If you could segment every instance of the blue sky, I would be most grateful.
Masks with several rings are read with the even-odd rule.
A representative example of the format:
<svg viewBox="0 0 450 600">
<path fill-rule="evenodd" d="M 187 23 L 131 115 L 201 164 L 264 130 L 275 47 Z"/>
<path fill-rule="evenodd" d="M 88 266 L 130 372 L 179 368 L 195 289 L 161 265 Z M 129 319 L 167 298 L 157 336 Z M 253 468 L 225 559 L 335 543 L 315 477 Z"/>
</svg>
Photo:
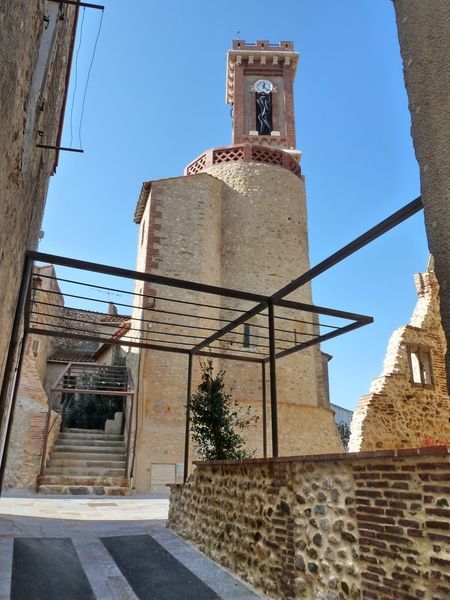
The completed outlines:
<svg viewBox="0 0 450 600">
<path fill-rule="evenodd" d="M 82 126 L 83 154 L 61 153 L 58 172 L 51 182 L 43 228 L 46 234 L 40 245 L 41 251 L 130 268 L 135 267 L 137 227 L 132 220 L 142 181 L 181 175 L 185 166 L 206 149 L 231 143 L 230 107 L 224 103 L 226 52 L 238 32 L 246 42 L 292 40 L 301 55 L 295 85 L 297 144 L 302 153 L 302 170 L 306 178 L 311 262 L 312 266 L 420 194 L 419 177 L 410 134 L 410 122 L 392 2 L 388 0 L 299 0 L 276 3 L 263 0 L 208 2 L 106 0 L 103 22 L 87 93 Z M 375 323 L 323 345 L 323 350 L 333 355 L 330 368 L 331 401 L 353 409 L 359 397 L 368 391 L 371 380 L 380 374 L 388 339 L 393 330 L 408 321 L 416 300 L 412 273 L 425 269 L 427 248 L 422 212 L 314 281 L 313 291 L 315 303 L 374 316 Z M 72 112 L 73 146 L 77 148 L 82 97 L 101 13 L 86 9 L 78 58 L 75 96 L 71 112 L 75 75 L 73 70 L 63 142 L 69 144 Z"/>
</svg>

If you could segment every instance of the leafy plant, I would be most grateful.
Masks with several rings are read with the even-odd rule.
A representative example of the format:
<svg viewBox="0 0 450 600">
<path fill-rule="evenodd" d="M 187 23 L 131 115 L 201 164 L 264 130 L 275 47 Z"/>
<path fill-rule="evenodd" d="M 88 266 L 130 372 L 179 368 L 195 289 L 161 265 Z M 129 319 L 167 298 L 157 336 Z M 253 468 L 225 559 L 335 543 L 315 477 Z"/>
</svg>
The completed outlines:
<svg viewBox="0 0 450 600">
<path fill-rule="evenodd" d="M 101 394 L 83 393 L 78 393 L 76 398 L 70 403 L 65 419 L 64 427 L 86 429 L 103 429 L 105 425 L 106 420 L 113 419 L 116 412 L 123 411 L 124 398 L 119 396 L 110 396 Z M 103 387 L 103 380 L 108 377 L 108 371 L 106 367 L 91 375 L 84 375 L 82 378 L 82 387 L 88 389 L 97 389 Z M 125 375 L 125 371 L 123 377 L 117 377 L 117 384 L 120 389 L 123 384 Z"/>
<path fill-rule="evenodd" d="M 199 456 L 205 460 L 232 460 L 250 458 L 251 454 L 246 451 L 244 439 L 236 432 L 241 431 L 259 419 L 253 414 L 250 406 L 243 410 L 239 410 L 239 404 L 231 399 L 231 390 L 226 392 L 224 382 L 225 371 L 221 370 L 215 375 L 212 360 L 208 359 L 205 363 L 201 363 L 202 373 L 202 378 L 197 390 L 192 396 L 190 403 L 192 437 L 197 444 Z"/>
</svg>

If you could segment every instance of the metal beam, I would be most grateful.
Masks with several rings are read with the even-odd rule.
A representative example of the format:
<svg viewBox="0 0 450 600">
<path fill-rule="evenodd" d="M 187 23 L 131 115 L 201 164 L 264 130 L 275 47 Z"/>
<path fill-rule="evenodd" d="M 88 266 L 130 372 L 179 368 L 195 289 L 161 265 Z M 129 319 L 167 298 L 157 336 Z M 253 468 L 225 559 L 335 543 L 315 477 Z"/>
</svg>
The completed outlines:
<svg viewBox="0 0 450 600">
<path fill-rule="evenodd" d="M 8 401 L 10 386 L 14 371 L 14 365 L 16 358 L 20 337 L 20 330 L 25 307 L 29 297 L 29 288 L 31 280 L 33 264 L 32 261 L 25 257 L 20 287 L 15 309 L 14 317 L 5 365 L 2 383 L 0 393 L 0 444 L 2 437 L 1 425 L 6 426 L 5 439 L 8 440 L 9 436 L 10 421 L 17 390 L 18 380 L 20 376 L 20 369 L 17 370 L 10 407 Z M 6 461 L 6 441 L 4 446 L 0 448 L 0 495 Z M 21 353 L 19 359 L 19 366 L 21 366 L 25 350 L 24 345 L 24 339 L 22 343 Z"/>
<path fill-rule="evenodd" d="M 333 338 L 356 329 L 368 324 L 367 322 L 356 322 L 343 327 L 336 331 L 325 334 L 307 342 L 302 343 L 280 352 L 276 356 L 276 358 L 281 358 L 315 345 Z M 267 358 L 263 361 L 268 362 Z M 369 322 L 373 322 L 373 318 L 372 320 Z"/>
<path fill-rule="evenodd" d="M 249 319 L 262 311 L 268 304 L 264 301 L 229 323 L 224 327 L 199 344 L 195 346 L 194 353 L 198 353 L 202 349 L 217 340 L 230 331 L 234 329 L 239 325 L 245 322 Z"/>
<path fill-rule="evenodd" d="M 262 295 L 216 286 L 153 274 L 96 263 L 33 251 L 28 251 L 27 254 L 32 260 L 83 270 L 147 282 L 220 296 L 228 297 L 255 302 L 265 301 L 267 297 Z"/>
<path fill-rule="evenodd" d="M 267 459 L 267 409 L 266 386 L 266 373 L 265 362 L 262 362 L 261 367 L 262 365 L 262 417 L 263 439 L 263 457 Z"/>
<path fill-rule="evenodd" d="M 276 370 L 276 356 L 274 332 L 274 307 L 273 303 L 269 303 L 268 308 L 269 334 L 269 348 L 270 354 L 269 358 L 270 376 L 270 387 L 271 409 L 272 448 L 272 457 L 278 457 L 278 427 L 277 404 L 277 393 Z"/>
<path fill-rule="evenodd" d="M 58 151 L 65 151 L 77 153 L 84 153 L 84 150 L 82 149 L 73 148 L 54 145 L 51 145 L 38 143 L 37 142 L 36 147 L 44 149 L 49 149 Z"/>
<path fill-rule="evenodd" d="M 185 483 L 188 475 L 189 461 L 189 453 L 190 431 L 190 403 L 191 399 L 192 377 L 193 359 L 193 355 L 189 353 L 188 366 L 187 395 L 186 398 L 186 412 L 185 433 L 184 462 L 183 483 Z"/>
<path fill-rule="evenodd" d="M 188 354 L 192 351 L 188 349 L 153 344 L 149 344 L 144 342 L 134 342 L 123 340 L 116 340 L 106 339 L 98 336 L 84 335 L 66 332 L 60 332 L 42 329 L 31 326 L 28 330 L 29 333 L 51 337 L 77 339 L 107 344 L 112 346 L 115 345 L 139 348 L 153 350 L 184 354 Z M 254 357 L 214 352 L 205 351 L 196 353 L 199 356 L 205 356 L 217 358 L 221 358 L 238 361 L 260 363 L 263 359 Z"/>
<path fill-rule="evenodd" d="M 270 298 L 275 304 L 286 307 L 294 308 L 294 304 L 283 298 L 287 295 L 298 289 L 306 283 L 360 249 L 421 210 L 422 206 L 421 196 L 412 201 L 369 230 L 320 263 L 291 282 L 273 294 Z M 199 344 L 196 348 L 201 348 L 215 340 L 264 310 L 265 306 L 262 302 L 230 323 L 208 339 L 205 343 Z M 371 317 L 347 312 L 348 318 L 365 319 L 366 324 L 370 322 Z M 343 316 L 336 313 L 345 311 L 337 311 L 320 307 L 322 312 L 331 316 Z M 298 309 L 301 303 L 295 303 Z M 312 312 L 311 308 L 303 309 Z"/>
<path fill-rule="evenodd" d="M 275 302 L 283 298 L 299 288 L 314 278 L 370 243 L 388 231 L 409 218 L 418 212 L 423 208 L 421 197 L 420 196 L 382 221 L 342 248 L 276 292 L 270 298 Z"/>
</svg>

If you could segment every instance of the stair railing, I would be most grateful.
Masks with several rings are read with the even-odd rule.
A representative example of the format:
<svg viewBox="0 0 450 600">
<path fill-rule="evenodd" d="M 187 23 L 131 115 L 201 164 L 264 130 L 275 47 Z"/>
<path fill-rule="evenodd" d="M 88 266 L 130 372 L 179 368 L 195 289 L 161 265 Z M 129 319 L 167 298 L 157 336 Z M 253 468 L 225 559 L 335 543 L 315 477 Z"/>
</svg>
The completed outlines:
<svg viewBox="0 0 450 600">
<path fill-rule="evenodd" d="M 62 372 L 53 386 L 50 391 L 50 395 L 48 401 L 48 409 L 47 413 L 45 429 L 44 434 L 40 468 L 39 475 L 36 482 L 36 489 L 39 485 L 39 480 L 43 475 L 45 467 L 47 450 L 49 436 L 57 420 L 57 414 L 55 417 L 52 424 L 50 425 L 51 416 L 54 394 L 54 389 L 58 387 L 61 381 L 66 377 L 72 366 L 72 363 L 69 363 Z"/>
<path fill-rule="evenodd" d="M 127 367 L 127 395 L 125 396 L 124 407 L 124 417 L 126 420 L 127 414 L 126 406 L 128 396 L 130 399 L 130 404 L 128 416 L 128 423 L 126 424 L 127 432 L 126 464 L 126 479 L 130 479 L 131 465 L 130 457 L 131 441 L 131 431 L 133 416 L 133 410 L 135 394 L 133 380 L 130 369 Z"/>
</svg>

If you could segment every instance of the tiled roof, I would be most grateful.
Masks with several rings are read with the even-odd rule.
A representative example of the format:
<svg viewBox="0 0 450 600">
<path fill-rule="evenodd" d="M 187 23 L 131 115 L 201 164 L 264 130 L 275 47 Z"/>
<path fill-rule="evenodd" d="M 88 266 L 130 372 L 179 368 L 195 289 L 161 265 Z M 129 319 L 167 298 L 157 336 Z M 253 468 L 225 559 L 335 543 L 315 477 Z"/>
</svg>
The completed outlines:
<svg viewBox="0 0 450 600">
<path fill-rule="evenodd" d="M 48 361 L 65 362 L 95 362 L 94 353 L 79 352 L 71 350 L 57 350 L 47 359 Z"/>
<path fill-rule="evenodd" d="M 121 315 L 107 314 L 99 320 L 101 321 L 99 322 L 108 322 L 119 323 L 123 323 L 130 319 L 130 316 Z"/>
<path fill-rule="evenodd" d="M 131 322 L 132 321 L 128 320 L 114 332 L 110 338 L 111 341 L 115 341 L 120 339 L 122 337 L 127 333 L 131 326 Z M 102 344 L 93 355 L 94 359 L 98 359 L 105 351 L 111 347 L 111 343 L 105 342 L 107 343 Z"/>
</svg>

